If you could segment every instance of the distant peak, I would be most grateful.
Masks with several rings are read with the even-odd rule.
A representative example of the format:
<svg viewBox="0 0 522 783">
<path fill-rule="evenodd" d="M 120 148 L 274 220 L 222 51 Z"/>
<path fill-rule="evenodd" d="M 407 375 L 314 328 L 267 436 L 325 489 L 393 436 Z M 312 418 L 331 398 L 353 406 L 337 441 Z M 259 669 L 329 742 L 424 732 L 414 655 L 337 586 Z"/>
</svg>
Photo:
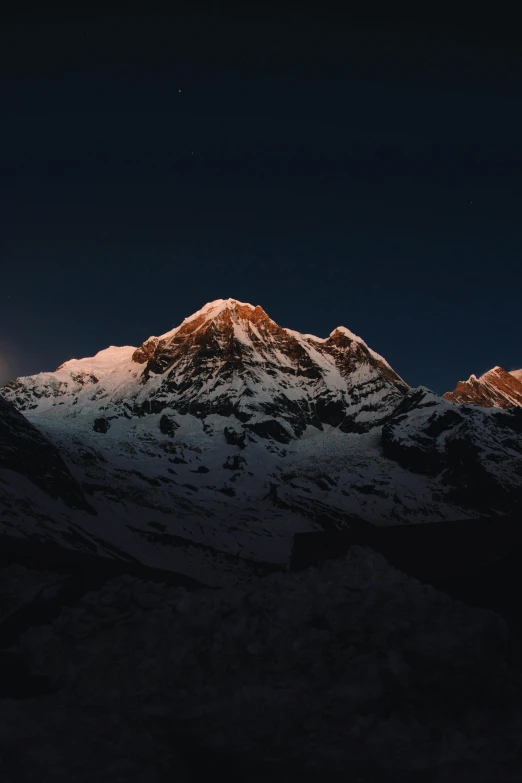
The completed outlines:
<svg viewBox="0 0 522 783">
<path fill-rule="evenodd" d="M 453 391 L 445 393 L 443 397 L 451 402 L 472 404 L 484 407 L 506 408 L 522 406 L 522 392 L 520 386 L 520 379 L 516 374 L 507 372 L 502 366 L 497 365 L 479 376 L 471 374 L 467 381 L 459 381 Z"/>
<path fill-rule="evenodd" d="M 347 328 L 343 326 L 338 326 L 330 333 L 330 337 L 334 336 L 336 333 L 340 333 L 344 335 L 357 342 L 364 343 L 364 340 L 352 332 Z"/>
<path fill-rule="evenodd" d="M 506 372 L 502 367 L 497 365 L 484 373 L 476 379 L 476 376 L 471 376 L 480 382 L 490 380 L 492 376 L 498 375 L 498 374 L 502 375 L 506 373 Z"/>
</svg>

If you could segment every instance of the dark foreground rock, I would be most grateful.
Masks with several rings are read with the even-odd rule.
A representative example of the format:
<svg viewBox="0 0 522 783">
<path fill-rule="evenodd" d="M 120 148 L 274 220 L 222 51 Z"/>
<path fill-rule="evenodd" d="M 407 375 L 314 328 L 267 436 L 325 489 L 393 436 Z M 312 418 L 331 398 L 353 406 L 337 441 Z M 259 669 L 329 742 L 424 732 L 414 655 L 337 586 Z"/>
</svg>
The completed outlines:
<svg viewBox="0 0 522 783">
<path fill-rule="evenodd" d="M 66 608 L 51 624 L 25 632 L 15 649 L 29 662 L 31 676 L 45 677 L 55 692 L 30 700 L 0 700 L 0 750 L 4 780 L 22 783 L 33 781 L 158 781 L 203 781 L 214 775 L 247 783 L 276 780 L 375 783 L 479 783 L 519 781 L 522 721 L 522 672 L 514 657 L 509 627 L 496 613 L 469 607 L 398 572 L 372 551 L 356 547 L 344 558 L 298 575 L 275 575 L 238 588 L 188 593 L 123 576 L 84 596 L 77 606 Z"/>
</svg>

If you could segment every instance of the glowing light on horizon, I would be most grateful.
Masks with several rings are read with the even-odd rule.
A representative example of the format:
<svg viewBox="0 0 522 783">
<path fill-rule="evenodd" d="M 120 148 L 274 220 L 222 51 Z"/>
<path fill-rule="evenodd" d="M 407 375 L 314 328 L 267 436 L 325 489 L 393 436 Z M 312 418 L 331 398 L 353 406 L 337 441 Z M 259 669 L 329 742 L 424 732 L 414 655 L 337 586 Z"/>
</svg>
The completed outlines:
<svg viewBox="0 0 522 783">
<path fill-rule="evenodd" d="M 6 356 L 0 353 L 0 386 L 5 384 L 14 378 L 15 372 L 11 362 L 9 362 Z"/>
</svg>

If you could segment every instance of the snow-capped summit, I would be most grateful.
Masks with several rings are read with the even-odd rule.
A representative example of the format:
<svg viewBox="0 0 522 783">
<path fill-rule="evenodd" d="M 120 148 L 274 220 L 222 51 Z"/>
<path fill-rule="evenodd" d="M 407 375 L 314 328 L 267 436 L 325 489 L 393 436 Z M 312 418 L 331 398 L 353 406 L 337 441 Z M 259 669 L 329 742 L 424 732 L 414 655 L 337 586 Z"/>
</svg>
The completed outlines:
<svg viewBox="0 0 522 783">
<path fill-rule="evenodd" d="M 232 298 L 226 299 L 217 299 L 206 304 L 200 309 L 191 315 L 185 318 L 181 324 L 163 335 L 159 339 L 166 339 L 173 336 L 183 327 L 191 322 L 196 321 L 200 325 L 216 318 L 224 311 L 227 310 L 234 312 L 241 308 L 248 308 L 252 311 L 260 308 L 252 305 L 248 303 L 244 303 Z"/>
<path fill-rule="evenodd" d="M 447 392 L 442 396 L 447 400 L 457 403 L 467 403 L 485 407 L 491 407 L 506 408 L 522 406 L 522 371 L 507 372 L 501 366 L 496 366 L 477 378 L 473 373 L 468 380 L 459 382 L 453 392 Z"/>
<path fill-rule="evenodd" d="M 270 437 L 282 442 L 298 437 L 311 425 L 320 429 L 327 423 L 344 431 L 365 431 L 378 423 L 409 388 L 383 358 L 345 327 L 338 327 L 326 338 L 304 335 L 276 324 L 262 308 L 230 298 L 210 302 L 173 329 L 158 337 L 150 337 L 139 347 L 107 348 L 89 359 L 71 360 L 60 366 L 56 372 L 17 379 L 5 387 L 4 394 L 22 410 L 54 410 L 59 417 L 81 417 L 93 427 L 101 416 L 108 422 L 115 418 L 139 416 L 164 411 L 183 415 L 189 413 L 203 420 L 214 414 L 229 417 L 258 437 Z"/>
</svg>

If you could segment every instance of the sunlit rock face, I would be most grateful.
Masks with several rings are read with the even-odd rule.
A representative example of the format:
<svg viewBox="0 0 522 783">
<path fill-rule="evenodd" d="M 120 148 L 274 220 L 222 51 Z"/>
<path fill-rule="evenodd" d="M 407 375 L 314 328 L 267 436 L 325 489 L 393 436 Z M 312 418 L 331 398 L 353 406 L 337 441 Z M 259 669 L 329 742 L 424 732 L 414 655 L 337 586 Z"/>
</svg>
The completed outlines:
<svg viewBox="0 0 522 783">
<path fill-rule="evenodd" d="M 141 379 L 144 385 L 159 376 L 164 376 L 155 385 L 154 395 L 148 397 L 145 406 L 172 408 L 183 414 L 189 413 L 203 419 L 212 414 L 233 417 L 260 436 L 272 437 L 281 442 L 300 436 L 309 425 L 322 429 L 323 424 L 339 426 L 345 431 L 364 431 L 377 423 L 408 387 L 386 362 L 347 329 L 338 328 L 326 339 L 300 334 L 281 327 L 269 318 L 262 308 L 228 300 L 211 303 L 170 333 L 159 338 L 148 358 Z M 132 356 L 140 361 L 151 344 L 150 340 Z"/>
<path fill-rule="evenodd" d="M 486 407 L 508 408 L 522 405 L 522 370 L 508 372 L 497 366 L 478 378 L 474 374 L 466 381 L 459 382 L 453 392 L 448 392 L 442 396 L 449 401 L 459 403 L 466 403 Z"/>
</svg>

